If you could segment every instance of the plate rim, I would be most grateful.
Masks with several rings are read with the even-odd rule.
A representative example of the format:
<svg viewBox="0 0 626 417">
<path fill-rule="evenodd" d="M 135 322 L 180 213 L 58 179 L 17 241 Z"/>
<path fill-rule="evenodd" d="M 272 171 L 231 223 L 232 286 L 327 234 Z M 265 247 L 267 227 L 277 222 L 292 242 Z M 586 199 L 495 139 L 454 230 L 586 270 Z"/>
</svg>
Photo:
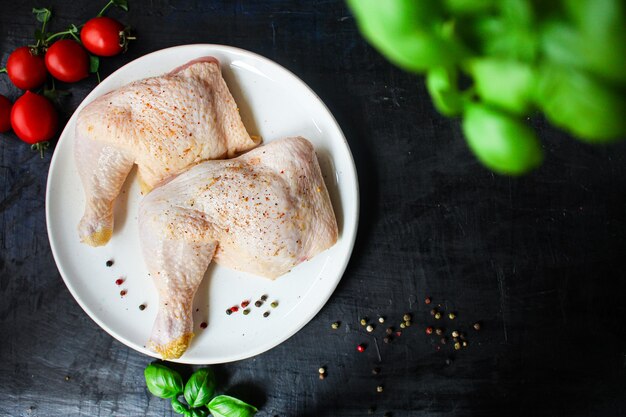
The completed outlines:
<svg viewBox="0 0 626 417">
<path fill-rule="evenodd" d="M 184 354 L 180 358 L 167 361 L 188 364 L 215 364 L 232 362 L 252 358 L 270 350 L 283 343 L 304 328 L 322 309 L 327 303 L 342 279 L 352 256 L 359 228 L 360 206 L 360 193 L 358 175 L 353 155 L 345 135 L 335 117 L 326 104 L 309 85 L 291 71 L 280 64 L 260 54 L 230 45 L 195 43 L 174 46 L 157 50 L 141 56 L 125 64 L 109 75 L 106 79 L 124 70 L 133 63 L 151 56 L 182 49 L 210 48 L 230 54 L 234 53 L 251 57 L 277 67 L 293 80 L 301 84 L 319 103 L 328 114 L 333 126 L 340 134 L 349 158 L 349 168 L 355 180 L 354 185 L 355 205 L 354 216 L 344 216 L 344 231 L 349 218 L 353 218 L 354 230 L 351 236 L 341 236 L 348 239 L 347 255 L 341 260 L 342 264 L 338 269 L 338 278 L 329 286 L 329 290 L 308 312 L 302 320 L 300 325 L 276 338 L 274 342 L 262 346 L 258 349 L 250 349 L 244 354 L 237 354 L 206 361 L 186 360 Z M 95 322 L 102 330 L 124 345 L 133 350 L 154 358 L 161 359 L 156 353 L 140 346 L 116 333 L 98 317 L 79 295 L 61 266 L 61 259 L 51 232 L 52 215 L 50 211 L 51 185 L 53 181 L 53 173 L 57 168 L 57 152 L 53 152 L 46 181 L 45 205 L 46 229 L 53 257 L 58 271 L 64 283 L 74 299 L 91 320 Z M 68 130 L 77 117 L 80 110 L 95 98 L 106 93 L 100 93 L 98 88 L 102 85 L 97 85 L 81 102 L 68 120 L 58 139 L 55 149 L 62 142 L 70 139 L 63 139 L 69 135 Z"/>
</svg>

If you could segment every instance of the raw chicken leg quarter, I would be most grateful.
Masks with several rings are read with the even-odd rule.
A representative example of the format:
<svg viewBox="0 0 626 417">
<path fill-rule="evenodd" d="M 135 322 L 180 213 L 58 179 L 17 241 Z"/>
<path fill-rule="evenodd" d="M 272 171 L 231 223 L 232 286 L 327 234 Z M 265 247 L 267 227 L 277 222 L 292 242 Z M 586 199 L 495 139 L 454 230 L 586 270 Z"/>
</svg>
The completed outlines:
<svg viewBox="0 0 626 417">
<path fill-rule="evenodd" d="M 256 146 L 259 140 L 249 136 L 242 122 L 235 102 L 221 74 L 218 61 L 210 56 L 194 60 L 162 76 L 136 81 L 98 98 L 84 108 L 80 113 L 76 123 L 75 146 L 75 159 L 86 197 L 85 211 L 78 228 L 81 240 L 89 245 L 98 246 L 106 244 L 113 233 L 113 204 L 131 168 L 136 164 L 143 191 L 147 192 L 163 180 L 201 161 L 235 156 Z"/>
<path fill-rule="evenodd" d="M 274 141 L 231 160 L 209 161 L 196 165 L 166 184 L 156 188 L 141 201 L 139 213 L 140 239 L 144 258 L 159 294 L 159 309 L 148 346 L 166 359 L 177 358 L 186 350 L 193 335 L 192 306 L 194 295 L 211 261 L 228 267 L 273 279 L 288 272 L 291 268 L 334 245 L 338 236 L 337 222 L 313 147 L 305 138 L 295 137 Z"/>
</svg>

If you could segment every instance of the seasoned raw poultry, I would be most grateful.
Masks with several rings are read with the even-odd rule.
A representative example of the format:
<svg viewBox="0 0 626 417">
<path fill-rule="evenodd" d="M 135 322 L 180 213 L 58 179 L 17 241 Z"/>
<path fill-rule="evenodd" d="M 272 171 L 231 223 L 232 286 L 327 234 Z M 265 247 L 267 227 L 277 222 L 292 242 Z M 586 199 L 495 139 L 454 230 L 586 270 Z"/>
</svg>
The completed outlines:
<svg viewBox="0 0 626 417">
<path fill-rule="evenodd" d="M 107 244 L 113 232 L 113 203 L 134 163 L 138 165 L 138 174 L 143 190 L 148 191 L 165 179 L 181 172 L 190 166 L 208 159 L 229 158 L 256 146 L 260 140 L 249 136 L 241 120 L 237 106 L 222 76 L 218 61 L 212 57 L 205 57 L 190 62 L 165 75 L 133 82 L 94 100 L 81 111 L 77 119 L 75 139 L 75 159 L 86 197 L 85 211 L 78 227 L 80 239 L 93 247 Z"/>
<path fill-rule="evenodd" d="M 166 359 L 180 357 L 187 348 L 193 335 L 192 308 L 193 297 L 211 261 L 238 270 L 274 279 L 336 243 L 338 233 L 336 220 L 313 146 L 305 138 L 295 137 L 274 141 L 231 160 L 209 161 L 196 165 L 166 184 L 156 188 L 141 201 L 139 213 L 140 239 L 144 258 L 159 295 L 159 305 L 156 320 L 148 346 Z"/>
</svg>

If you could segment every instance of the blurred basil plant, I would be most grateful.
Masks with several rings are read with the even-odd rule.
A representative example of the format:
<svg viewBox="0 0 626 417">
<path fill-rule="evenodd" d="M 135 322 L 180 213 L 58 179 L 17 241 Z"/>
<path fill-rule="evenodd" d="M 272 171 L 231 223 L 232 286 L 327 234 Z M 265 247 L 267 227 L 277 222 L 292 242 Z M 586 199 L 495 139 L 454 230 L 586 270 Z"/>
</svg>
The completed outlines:
<svg viewBox="0 0 626 417">
<path fill-rule="evenodd" d="M 408 71 L 425 75 L 427 88 L 437 110 L 447 116 L 461 116 L 464 135 L 470 148 L 482 163 L 495 172 L 518 176 L 540 165 L 543 159 L 543 152 L 535 132 L 524 123 L 524 117 L 535 111 L 542 112 L 551 123 L 581 140 L 592 143 L 603 143 L 626 137 L 626 1 L 620 0 L 347 0 L 364 37 L 391 62 Z"/>
</svg>

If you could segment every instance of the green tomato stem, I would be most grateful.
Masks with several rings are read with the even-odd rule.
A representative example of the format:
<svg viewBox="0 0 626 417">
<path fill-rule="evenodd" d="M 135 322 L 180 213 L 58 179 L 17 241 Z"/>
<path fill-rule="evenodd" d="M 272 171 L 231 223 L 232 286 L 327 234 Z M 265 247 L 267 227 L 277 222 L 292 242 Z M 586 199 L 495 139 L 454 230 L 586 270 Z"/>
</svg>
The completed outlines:
<svg viewBox="0 0 626 417">
<path fill-rule="evenodd" d="M 113 0 L 110 0 L 104 7 L 97 15 L 97 17 L 101 17 L 104 13 L 110 6 L 114 4 Z"/>
<path fill-rule="evenodd" d="M 41 159 L 45 158 L 44 157 L 45 150 L 49 147 L 49 141 L 46 141 L 37 143 L 31 145 L 31 150 L 35 151 L 39 151 Z"/>
<path fill-rule="evenodd" d="M 62 36 L 68 35 L 68 34 L 72 36 L 77 40 L 80 41 L 80 40 L 75 34 L 73 29 L 69 29 L 69 30 L 56 33 L 48 37 L 44 42 L 46 44 L 51 40 L 57 37 Z"/>
</svg>

